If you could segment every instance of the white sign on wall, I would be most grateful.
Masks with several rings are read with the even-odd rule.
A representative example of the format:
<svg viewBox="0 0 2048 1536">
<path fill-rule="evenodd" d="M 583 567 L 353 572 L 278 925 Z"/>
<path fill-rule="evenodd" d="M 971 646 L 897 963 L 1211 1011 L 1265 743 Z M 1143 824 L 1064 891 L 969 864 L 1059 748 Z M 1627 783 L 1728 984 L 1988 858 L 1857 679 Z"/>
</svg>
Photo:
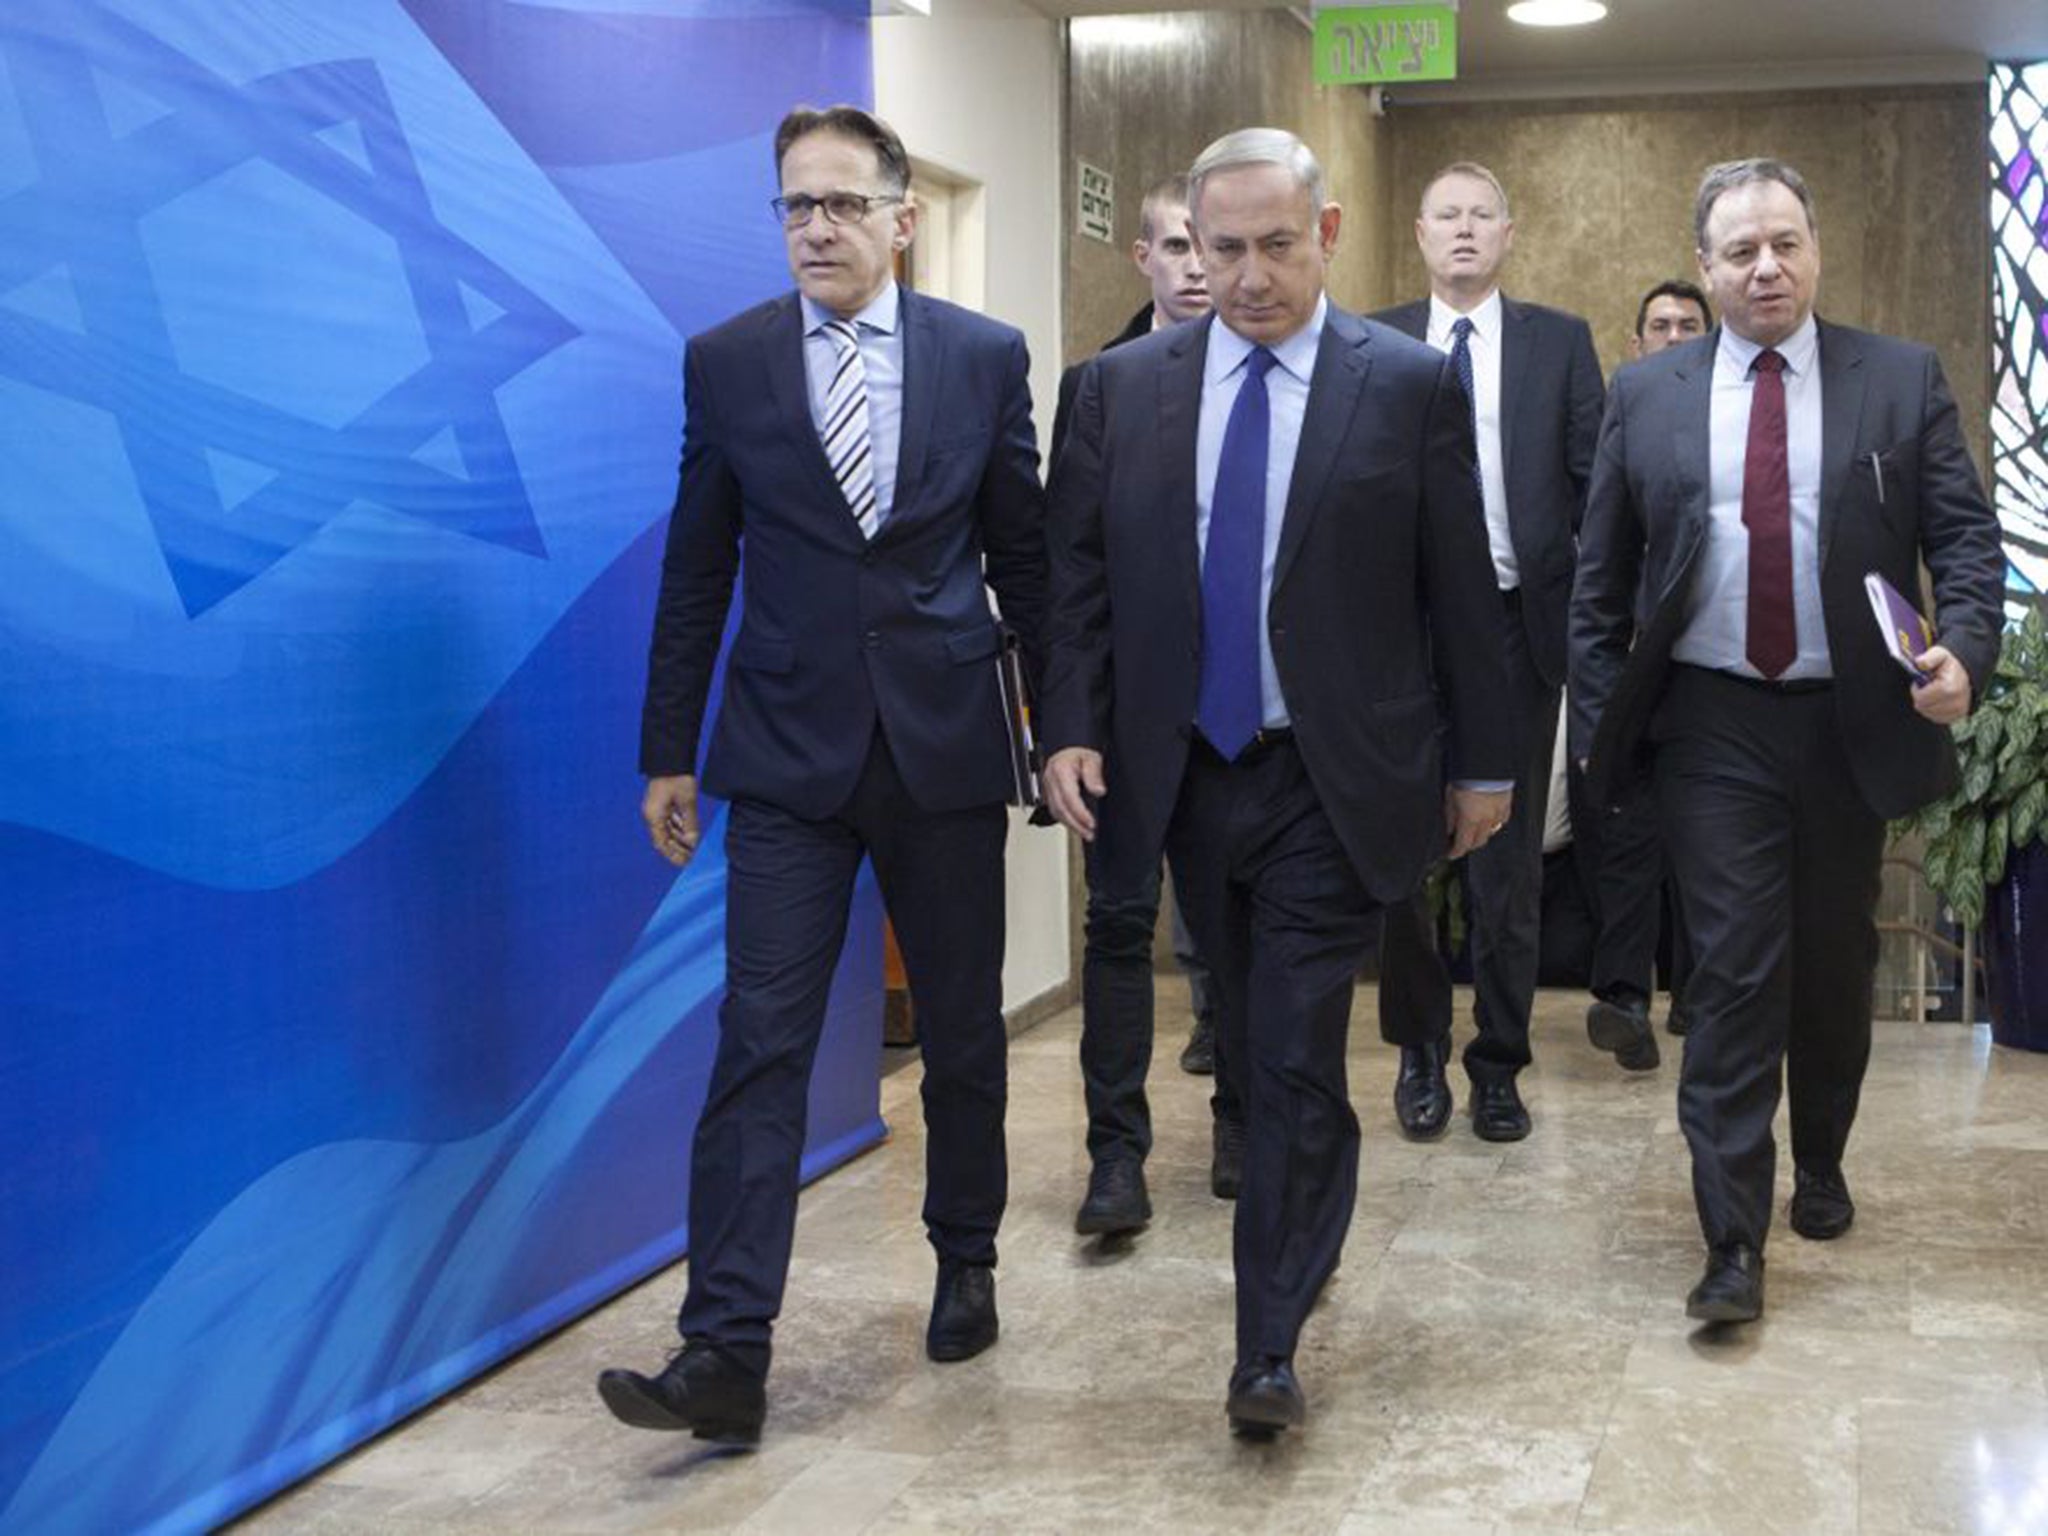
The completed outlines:
<svg viewBox="0 0 2048 1536">
<path fill-rule="evenodd" d="M 1080 234 L 1108 243 L 1114 243 L 1114 206 L 1112 177 L 1108 172 L 1084 162 L 1078 162 L 1078 221 Z"/>
</svg>

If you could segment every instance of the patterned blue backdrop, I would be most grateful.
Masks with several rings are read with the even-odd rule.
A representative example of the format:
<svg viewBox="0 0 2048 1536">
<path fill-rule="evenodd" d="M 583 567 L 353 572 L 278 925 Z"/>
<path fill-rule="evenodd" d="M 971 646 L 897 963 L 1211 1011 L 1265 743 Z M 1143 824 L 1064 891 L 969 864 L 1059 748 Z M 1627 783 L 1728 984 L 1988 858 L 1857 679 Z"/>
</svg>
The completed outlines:
<svg viewBox="0 0 2048 1536">
<path fill-rule="evenodd" d="M 716 814 L 698 862 L 679 880 L 646 849 L 632 765 L 654 570 L 680 443 L 680 338 L 787 283 L 770 216 L 772 126 L 790 102 L 869 98 L 865 0 L 208 0 L 9 0 L 0 10 L 0 1480 L 0 1532 L 197 1529 L 240 1509 L 680 1251 L 689 1121 L 701 1101 L 719 981 L 723 867 Z M 871 894 L 857 914 L 813 1101 L 813 1171 L 876 1137 L 879 919 Z"/>
</svg>

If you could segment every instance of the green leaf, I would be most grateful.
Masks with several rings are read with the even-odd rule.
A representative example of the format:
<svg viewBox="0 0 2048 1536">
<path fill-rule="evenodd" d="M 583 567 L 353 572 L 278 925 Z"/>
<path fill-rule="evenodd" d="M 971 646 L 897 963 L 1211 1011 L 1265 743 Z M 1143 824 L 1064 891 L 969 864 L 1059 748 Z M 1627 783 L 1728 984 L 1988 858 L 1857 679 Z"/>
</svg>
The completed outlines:
<svg viewBox="0 0 2048 1536">
<path fill-rule="evenodd" d="M 1975 817 L 1963 830 L 1961 843 L 1952 868 L 1952 877 L 1959 888 L 1966 888 L 1973 879 L 1980 883 L 1987 840 L 1987 823 L 1985 818 Z"/>
<path fill-rule="evenodd" d="M 1996 754 L 2004 740 L 2007 716 L 2002 709 L 1985 708 L 1972 717 L 1978 722 L 1973 741 L 1978 750 L 1987 755 Z"/>
<path fill-rule="evenodd" d="M 2014 804 L 2011 823 L 2011 847 L 2023 847 L 2041 832 L 2044 813 L 2048 813 L 2048 780 L 2038 779 L 2021 792 Z"/>
<path fill-rule="evenodd" d="M 1965 769 L 1962 785 L 1957 798 L 1960 804 L 1973 806 L 1982 801 L 1991 787 L 1996 771 L 1995 761 L 1989 757 L 1973 759 Z"/>
<path fill-rule="evenodd" d="M 1995 884 L 2003 878 L 2007 859 L 2009 830 L 2007 813 L 1999 813 L 1991 817 L 1988 823 L 1986 845 L 1982 866 L 1982 880 L 1985 885 Z"/>
</svg>

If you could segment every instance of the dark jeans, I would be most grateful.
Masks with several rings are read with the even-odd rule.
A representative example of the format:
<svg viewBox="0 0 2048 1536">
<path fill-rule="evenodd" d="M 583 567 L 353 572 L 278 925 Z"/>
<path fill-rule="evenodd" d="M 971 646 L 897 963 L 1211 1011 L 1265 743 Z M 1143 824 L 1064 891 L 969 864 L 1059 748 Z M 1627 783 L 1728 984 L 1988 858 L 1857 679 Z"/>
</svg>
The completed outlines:
<svg viewBox="0 0 2048 1536">
<path fill-rule="evenodd" d="M 898 939 L 920 1025 L 927 1149 L 924 1221 L 940 1260 L 991 1264 L 1007 1194 L 1004 1131 L 1007 1044 L 1001 1006 L 1006 815 L 1000 804 L 939 814 L 921 810 L 907 791 L 879 732 L 855 792 L 838 815 L 812 822 L 760 801 L 735 800 L 727 821 L 726 987 L 716 1059 L 694 1141 L 689 1204 L 690 1271 L 678 1324 L 684 1336 L 736 1347 L 764 1365 L 773 1321 L 779 1311 L 790 1257 L 809 1082 L 860 859 L 870 857 Z"/>
</svg>

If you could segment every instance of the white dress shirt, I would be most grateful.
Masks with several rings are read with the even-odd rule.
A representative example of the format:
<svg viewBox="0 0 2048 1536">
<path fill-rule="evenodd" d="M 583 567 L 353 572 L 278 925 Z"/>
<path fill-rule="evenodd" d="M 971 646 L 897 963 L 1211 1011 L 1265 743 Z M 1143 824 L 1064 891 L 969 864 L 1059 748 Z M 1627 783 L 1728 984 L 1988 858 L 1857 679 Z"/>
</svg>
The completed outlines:
<svg viewBox="0 0 2048 1536">
<path fill-rule="evenodd" d="M 1509 519 L 1502 438 L 1501 368 L 1503 309 L 1497 288 L 1477 307 L 1463 315 L 1433 294 L 1430 300 L 1426 341 L 1447 355 L 1455 348 L 1454 325 L 1461 318 L 1474 322 L 1467 348 L 1472 362 L 1476 443 L 1488 536 L 1498 587 L 1504 591 L 1518 587 L 1520 579 Z"/>
<path fill-rule="evenodd" d="M 1690 594 L 1685 622 L 1672 648 L 1674 661 L 1754 677 L 1760 674 L 1746 657 L 1749 533 L 1741 518 L 1755 359 L 1764 348 L 1723 326 L 1714 365 L 1710 399 L 1709 526 Z M 1818 535 L 1822 440 L 1822 398 L 1817 327 L 1812 315 L 1776 349 L 1786 361 L 1784 372 L 1797 654 L 1781 679 L 1821 679 L 1833 675 L 1820 599 Z"/>
<path fill-rule="evenodd" d="M 1269 347 L 1276 361 L 1264 376 L 1270 408 L 1259 626 L 1262 726 L 1269 729 L 1287 727 L 1290 718 L 1271 652 L 1268 614 L 1282 526 L 1312 378 L 1329 303 L 1324 295 L 1306 325 L 1284 341 Z M 1205 557 L 1210 514 L 1220 455 L 1230 414 L 1245 380 L 1245 363 L 1256 344 L 1236 334 L 1219 318 L 1211 327 L 1206 353 L 1197 440 L 1197 548 Z"/>
</svg>

